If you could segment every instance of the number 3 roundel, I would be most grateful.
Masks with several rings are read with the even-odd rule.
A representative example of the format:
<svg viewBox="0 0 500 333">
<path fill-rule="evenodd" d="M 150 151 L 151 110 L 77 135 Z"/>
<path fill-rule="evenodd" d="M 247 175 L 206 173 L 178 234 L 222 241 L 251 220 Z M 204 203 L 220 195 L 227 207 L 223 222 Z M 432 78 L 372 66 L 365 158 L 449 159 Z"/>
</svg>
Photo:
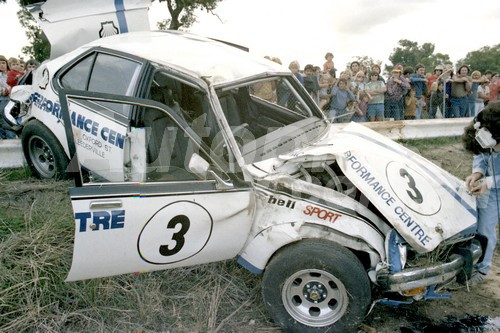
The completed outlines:
<svg viewBox="0 0 500 333">
<path fill-rule="evenodd" d="M 178 201 L 170 204 L 159 210 L 145 225 L 139 235 L 137 244 L 139 254 L 144 261 L 153 264 L 168 264 L 177 262 L 191 257 L 199 252 L 204 248 L 208 241 L 212 232 L 213 222 L 212 218 L 206 209 L 196 203 L 189 201 Z"/>
<path fill-rule="evenodd" d="M 388 164 L 386 170 L 387 179 L 392 189 L 398 198 L 409 208 L 419 214 L 428 216 L 436 214 L 441 209 L 441 201 L 439 196 L 434 189 L 432 184 L 420 173 L 403 163 L 393 161 Z"/>
</svg>

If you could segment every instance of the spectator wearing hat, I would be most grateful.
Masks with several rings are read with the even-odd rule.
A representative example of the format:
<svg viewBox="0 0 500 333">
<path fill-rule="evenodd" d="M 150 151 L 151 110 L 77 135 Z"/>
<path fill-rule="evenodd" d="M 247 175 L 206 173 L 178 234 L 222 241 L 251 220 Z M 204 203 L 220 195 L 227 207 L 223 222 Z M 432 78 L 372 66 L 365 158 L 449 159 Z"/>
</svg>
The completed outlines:
<svg viewBox="0 0 500 333">
<path fill-rule="evenodd" d="M 427 80 L 424 75 L 425 75 L 425 66 L 419 63 L 415 68 L 415 73 L 410 76 L 410 80 L 412 85 L 415 89 L 415 98 L 419 101 L 417 106 L 415 115 L 415 119 L 422 119 L 422 114 L 423 98 L 427 93 Z"/>
<path fill-rule="evenodd" d="M 388 118 L 392 118 L 395 120 L 404 120 L 403 107 L 403 102 L 402 104 L 403 96 L 410 90 L 410 84 L 405 78 L 402 73 L 402 65 L 397 65 L 393 68 L 391 76 L 388 80 L 386 85 L 387 89 L 385 96 L 385 116 Z"/>
<path fill-rule="evenodd" d="M 433 82 L 435 82 L 440 76 L 443 72 L 444 70 L 444 66 L 442 65 L 437 65 L 434 70 L 433 74 L 428 77 L 427 80 L 428 80 L 427 85 L 428 93 L 429 91 L 430 93 Z"/>
<path fill-rule="evenodd" d="M 457 74 L 452 78 L 451 83 L 451 90 L 450 99 L 452 111 L 452 115 L 454 118 L 463 117 L 467 116 L 468 101 L 467 97 L 471 90 L 472 83 L 470 78 L 468 76 L 470 70 L 469 70 L 468 66 L 462 65 L 458 70 Z"/>
</svg>

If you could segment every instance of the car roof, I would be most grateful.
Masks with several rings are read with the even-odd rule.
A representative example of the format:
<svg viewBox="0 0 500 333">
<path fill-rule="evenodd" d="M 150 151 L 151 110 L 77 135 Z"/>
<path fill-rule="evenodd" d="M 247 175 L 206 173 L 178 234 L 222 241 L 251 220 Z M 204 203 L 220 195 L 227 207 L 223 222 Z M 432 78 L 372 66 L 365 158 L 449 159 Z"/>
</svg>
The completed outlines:
<svg viewBox="0 0 500 333">
<path fill-rule="evenodd" d="M 214 85 L 218 85 L 265 73 L 289 72 L 286 68 L 265 58 L 258 58 L 236 47 L 211 39 L 188 33 L 176 31 L 145 31 L 120 34 L 96 40 L 84 46 L 85 48 L 98 46 L 127 53 L 162 64 L 173 67 L 188 74 L 208 79 Z"/>
</svg>

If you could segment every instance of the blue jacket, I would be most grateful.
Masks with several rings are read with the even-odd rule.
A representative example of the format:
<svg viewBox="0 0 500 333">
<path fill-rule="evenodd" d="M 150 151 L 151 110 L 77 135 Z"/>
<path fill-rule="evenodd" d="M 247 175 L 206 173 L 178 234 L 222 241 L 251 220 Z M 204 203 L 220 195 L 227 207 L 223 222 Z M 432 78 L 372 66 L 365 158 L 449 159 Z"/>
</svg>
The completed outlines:
<svg viewBox="0 0 500 333">
<path fill-rule="evenodd" d="M 488 188 L 499 188 L 500 182 L 500 152 L 494 152 L 490 154 L 483 153 L 478 155 L 474 155 L 473 162 L 473 172 L 479 172 L 483 174 L 488 185 Z M 494 168 L 495 173 L 496 174 L 492 173 Z"/>
<path fill-rule="evenodd" d="M 427 93 L 427 82 L 425 78 L 420 76 L 417 74 L 412 74 L 410 77 L 410 81 L 413 87 L 415 87 L 416 93 L 416 98 L 420 98 Z"/>
</svg>

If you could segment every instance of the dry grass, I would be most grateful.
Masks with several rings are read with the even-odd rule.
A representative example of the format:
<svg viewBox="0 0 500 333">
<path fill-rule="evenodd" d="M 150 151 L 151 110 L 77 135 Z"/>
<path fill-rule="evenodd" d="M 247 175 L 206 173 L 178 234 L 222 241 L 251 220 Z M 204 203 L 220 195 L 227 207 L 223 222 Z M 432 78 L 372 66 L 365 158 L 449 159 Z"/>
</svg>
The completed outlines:
<svg viewBox="0 0 500 333">
<path fill-rule="evenodd" d="M 124 275 L 116 277 L 69 283 L 64 282 L 71 262 L 74 226 L 68 190 L 72 182 L 43 182 L 29 177 L 29 172 L 22 170 L 0 171 L 0 332 L 218 332 L 274 332 L 279 330 L 269 319 L 261 300 L 260 278 L 251 274 L 232 261 L 137 275 Z M 408 143 L 425 154 L 435 151 L 442 160 L 454 153 L 439 151 L 439 142 L 428 149 L 429 143 Z M 470 168 L 470 160 L 466 160 L 458 173 L 456 163 L 449 163 L 449 171 L 460 176 Z"/>
<path fill-rule="evenodd" d="M 260 296 L 260 279 L 231 261 L 139 275 L 124 275 L 116 277 L 69 283 L 64 282 L 71 263 L 73 233 L 72 214 L 68 191 L 71 182 L 43 182 L 31 178 L 13 181 L 7 179 L 11 176 L 2 171 L 0 180 L 0 332 L 81 332 L 85 331 L 102 332 L 234 332 L 273 331 L 274 327 L 267 317 Z"/>
</svg>

